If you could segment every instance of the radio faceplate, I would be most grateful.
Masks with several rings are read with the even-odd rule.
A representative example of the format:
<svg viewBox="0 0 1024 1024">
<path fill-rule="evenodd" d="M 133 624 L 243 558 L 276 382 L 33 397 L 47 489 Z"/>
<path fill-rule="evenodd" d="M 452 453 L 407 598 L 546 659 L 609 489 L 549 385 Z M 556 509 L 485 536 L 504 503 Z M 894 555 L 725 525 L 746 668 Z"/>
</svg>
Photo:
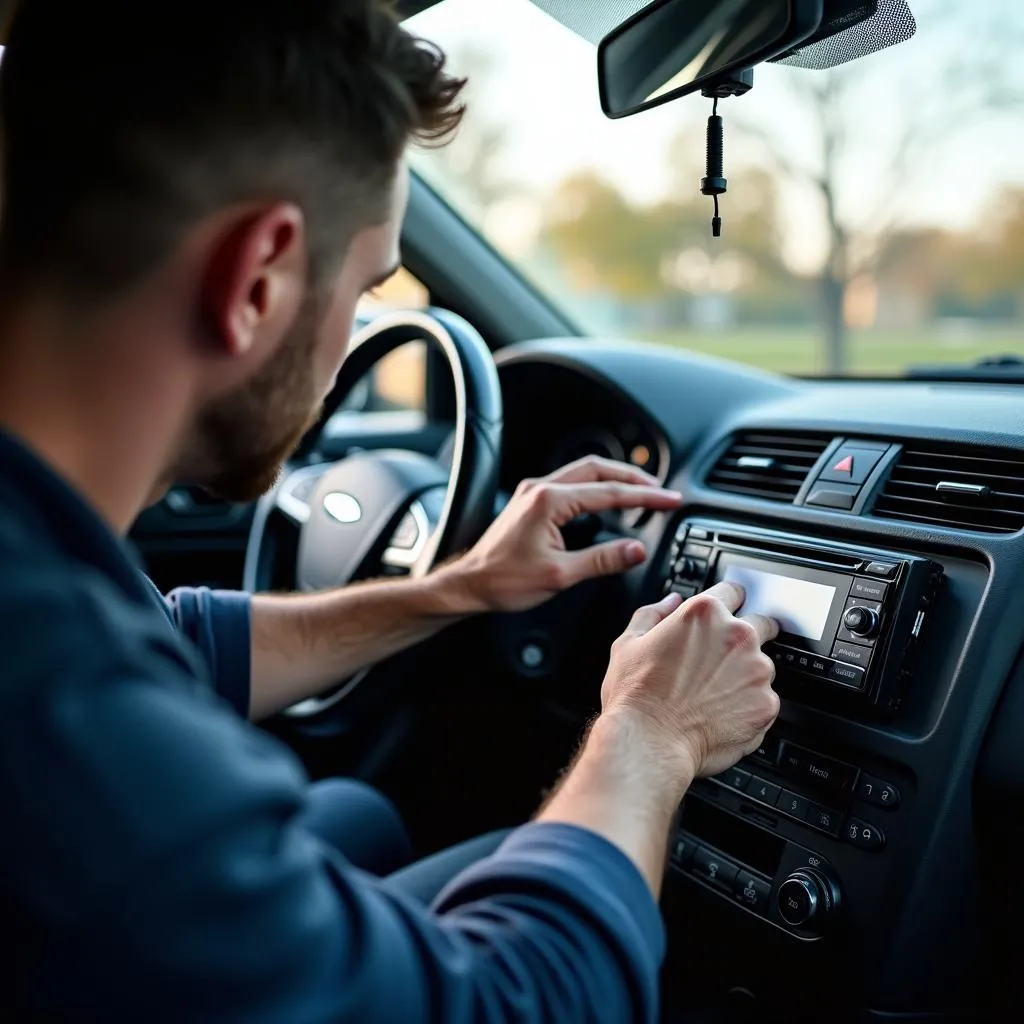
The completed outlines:
<svg viewBox="0 0 1024 1024">
<path fill-rule="evenodd" d="M 781 633 L 765 650 L 777 665 L 778 683 L 794 687 L 794 696 L 814 705 L 824 696 L 892 712 L 898 708 L 901 693 L 911 673 L 915 651 L 925 620 L 943 578 L 939 564 L 918 556 L 835 544 L 702 519 L 688 519 L 678 524 L 668 548 L 663 580 L 663 592 L 675 591 L 687 598 L 724 579 L 742 585 L 748 595 L 741 613 L 758 612 L 780 621 Z"/>
</svg>

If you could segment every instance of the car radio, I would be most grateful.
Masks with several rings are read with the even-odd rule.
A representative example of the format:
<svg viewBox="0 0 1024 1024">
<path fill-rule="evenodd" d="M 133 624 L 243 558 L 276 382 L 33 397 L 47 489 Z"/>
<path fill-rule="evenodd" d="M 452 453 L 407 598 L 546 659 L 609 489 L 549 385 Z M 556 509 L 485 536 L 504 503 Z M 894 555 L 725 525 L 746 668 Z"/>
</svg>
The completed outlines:
<svg viewBox="0 0 1024 1024">
<path fill-rule="evenodd" d="M 822 543 L 812 539 L 700 519 L 684 520 L 676 530 L 669 549 L 663 591 L 675 591 L 687 598 L 720 581 L 732 581 L 744 587 L 747 596 L 741 613 L 761 613 L 780 623 L 778 638 L 764 648 L 777 664 L 777 683 L 793 685 L 799 697 L 813 703 L 825 693 L 890 712 L 897 709 L 926 616 L 943 577 L 940 565 L 919 556 Z"/>
</svg>

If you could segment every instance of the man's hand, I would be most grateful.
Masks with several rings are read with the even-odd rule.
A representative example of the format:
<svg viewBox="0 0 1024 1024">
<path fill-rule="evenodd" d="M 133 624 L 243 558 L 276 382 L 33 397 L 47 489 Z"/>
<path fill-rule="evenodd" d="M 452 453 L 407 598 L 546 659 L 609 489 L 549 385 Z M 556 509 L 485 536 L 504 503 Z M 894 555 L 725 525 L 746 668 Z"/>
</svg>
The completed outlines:
<svg viewBox="0 0 1024 1024">
<path fill-rule="evenodd" d="M 560 528 L 579 516 L 611 510 L 638 508 L 669 511 L 681 504 L 681 494 L 663 489 L 653 477 L 629 465 L 589 456 L 543 478 L 523 480 L 509 503 L 473 549 L 452 567 L 483 609 L 510 612 L 532 608 L 557 593 L 588 578 L 620 573 L 642 562 L 647 555 L 640 541 L 626 539 L 600 544 L 581 551 L 567 551 Z"/>
<path fill-rule="evenodd" d="M 681 776 L 715 775 L 757 748 L 779 711 L 779 699 L 772 686 L 776 670 L 772 661 L 760 650 L 763 644 L 778 634 L 778 624 L 758 614 L 737 618 L 733 613 L 741 607 L 745 596 L 741 587 L 725 581 L 680 605 L 678 596 L 670 595 L 658 604 L 638 609 L 623 635 L 613 645 L 610 665 L 602 687 L 602 705 L 605 716 L 631 715 L 641 733 L 649 732 L 654 743 L 668 752 L 674 750 L 683 762 Z"/>
<path fill-rule="evenodd" d="M 717 774 L 757 747 L 779 711 L 779 701 L 772 687 L 774 664 L 760 652 L 760 645 L 776 634 L 778 625 L 760 616 L 734 617 L 745 597 L 742 589 L 724 582 L 681 605 L 678 596 L 670 595 L 656 605 L 640 609 L 613 648 L 610 665 L 601 692 L 603 708 L 576 763 L 539 817 L 543 821 L 563 822 L 590 829 L 618 845 L 637 866 L 656 895 L 660 891 L 669 829 L 687 787 L 695 776 Z"/>
</svg>

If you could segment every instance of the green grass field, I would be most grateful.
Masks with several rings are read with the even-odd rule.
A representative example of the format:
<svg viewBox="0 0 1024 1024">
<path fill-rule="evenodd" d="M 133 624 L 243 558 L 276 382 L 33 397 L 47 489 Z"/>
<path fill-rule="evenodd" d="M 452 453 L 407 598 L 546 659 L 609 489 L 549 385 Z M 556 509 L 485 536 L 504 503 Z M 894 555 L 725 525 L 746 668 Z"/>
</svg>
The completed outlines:
<svg viewBox="0 0 1024 1024">
<path fill-rule="evenodd" d="M 949 328 L 905 333 L 874 331 L 851 332 L 848 339 L 846 373 L 894 375 L 913 365 L 967 363 L 992 355 L 1013 354 L 1024 357 L 1024 328 L 954 330 Z M 726 329 L 720 331 L 708 330 L 681 331 L 645 334 L 645 339 L 657 343 L 668 344 L 785 373 L 812 374 L 824 372 L 821 335 L 809 329 Z"/>
</svg>

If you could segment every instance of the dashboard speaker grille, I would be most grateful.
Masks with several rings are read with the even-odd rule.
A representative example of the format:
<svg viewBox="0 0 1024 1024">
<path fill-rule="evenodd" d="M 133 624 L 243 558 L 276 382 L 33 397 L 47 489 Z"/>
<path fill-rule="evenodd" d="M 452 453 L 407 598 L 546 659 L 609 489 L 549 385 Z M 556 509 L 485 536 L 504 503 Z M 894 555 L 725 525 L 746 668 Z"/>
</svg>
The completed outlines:
<svg viewBox="0 0 1024 1024">
<path fill-rule="evenodd" d="M 772 501 L 792 503 L 812 469 L 833 439 L 831 435 L 761 432 L 746 432 L 736 436 L 726 451 L 718 460 L 706 478 L 706 485 L 712 489 L 751 496 Z"/>
<path fill-rule="evenodd" d="M 1006 449 L 938 444 L 918 447 L 904 447 L 871 513 L 876 516 L 986 533 L 1014 533 L 1024 528 L 1024 465 L 1018 455 Z"/>
</svg>

